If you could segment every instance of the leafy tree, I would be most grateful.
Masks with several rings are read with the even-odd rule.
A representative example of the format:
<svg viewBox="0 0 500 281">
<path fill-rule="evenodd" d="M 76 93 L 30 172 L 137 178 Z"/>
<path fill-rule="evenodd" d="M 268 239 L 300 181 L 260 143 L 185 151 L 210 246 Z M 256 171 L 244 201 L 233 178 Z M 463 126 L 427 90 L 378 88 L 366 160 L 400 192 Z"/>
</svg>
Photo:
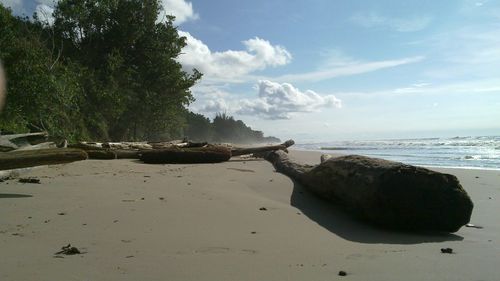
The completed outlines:
<svg viewBox="0 0 500 281">
<path fill-rule="evenodd" d="M 10 131 L 47 130 L 51 135 L 64 136 L 70 139 L 85 136 L 85 131 L 81 125 L 79 113 L 79 102 L 83 92 L 79 82 L 78 72 L 73 64 L 63 65 L 57 60 L 46 46 L 46 42 L 42 38 L 42 26 L 24 19 L 13 17 L 10 10 L 0 5 L 0 58 L 4 63 L 8 82 L 6 106 L 0 118 L 0 127 Z"/>
<path fill-rule="evenodd" d="M 179 128 L 183 122 L 182 118 L 185 107 L 193 100 L 190 89 L 201 76 L 195 69 L 191 75 L 183 71 L 181 66 L 175 59 L 185 45 L 185 38 L 179 36 L 173 21 L 174 17 L 168 17 L 165 22 L 156 22 L 161 8 L 159 0 L 63 0 L 57 5 L 54 15 L 55 19 L 54 26 L 56 40 L 60 41 L 63 48 L 64 58 L 77 61 L 90 71 L 89 79 L 93 83 L 84 83 L 87 103 L 84 107 L 87 115 L 94 115 L 95 123 L 107 123 L 107 135 L 112 139 L 153 139 L 162 136 L 175 136 L 180 134 Z"/>
<path fill-rule="evenodd" d="M 245 142 L 277 141 L 277 139 L 264 138 L 263 133 L 254 130 L 225 113 L 217 115 L 212 122 L 202 115 L 187 111 L 186 107 L 193 99 L 190 89 L 202 76 L 196 69 L 190 74 L 183 71 L 181 65 L 175 60 L 186 43 L 184 38 L 179 36 L 173 22 L 174 17 L 167 17 L 165 22 L 158 22 L 157 18 L 161 7 L 158 0 L 62 0 L 57 4 L 52 25 L 39 21 L 36 14 L 34 20 L 13 17 L 10 10 L 0 5 L 0 58 L 4 63 L 9 81 L 6 107 L 0 117 L 0 128 L 18 132 L 47 130 L 50 134 L 74 140 L 90 139 L 105 140 L 171 139 L 185 135 L 194 140 Z"/>
<path fill-rule="evenodd" d="M 186 127 L 184 131 L 184 136 L 188 137 L 188 139 L 196 141 L 207 141 L 212 140 L 214 134 L 213 127 L 212 123 L 211 123 L 210 119 L 200 114 L 193 113 L 188 111 L 186 119 L 187 123 Z"/>
<path fill-rule="evenodd" d="M 214 138 L 216 141 L 220 141 L 240 143 L 248 143 L 271 142 L 279 142 L 280 140 L 276 138 L 272 137 L 264 137 L 263 132 L 254 130 L 246 125 L 243 121 L 239 120 L 235 120 L 234 117 L 230 116 L 225 113 L 218 113 L 213 121 L 214 133 Z"/>
</svg>

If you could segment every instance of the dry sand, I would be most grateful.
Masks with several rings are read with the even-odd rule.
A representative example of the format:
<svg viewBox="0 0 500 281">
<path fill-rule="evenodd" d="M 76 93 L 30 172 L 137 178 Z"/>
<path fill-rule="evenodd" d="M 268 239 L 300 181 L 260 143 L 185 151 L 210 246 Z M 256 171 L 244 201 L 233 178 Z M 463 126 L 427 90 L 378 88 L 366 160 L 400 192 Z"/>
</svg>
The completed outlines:
<svg viewBox="0 0 500 281">
<path fill-rule="evenodd" d="M 499 280 L 497 269 L 500 264 L 500 171 L 437 169 L 457 176 L 474 201 L 475 207 L 471 222 L 484 228 L 462 228 L 458 233 L 447 235 L 402 233 L 382 230 L 355 220 L 341 211 L 308 193 L 285 176 L 275 172 L 270 164 L 262 160 L 236 160 L 220 164 L 192 165 L 147 165 L 128 160 L 101 161 L 90 160 L 70 164 L 36 168 L 24 176 L 39 177 L 41 184 L 25 184 L 12 180 L 0 183 L 0 281 L 55 280 L 342 280 Z M 70 256 L 54 254 L 70 242 L 85 254 Z M 319 162 L 317 153 L 291 152 L 296 159 L 311 163 Z M 455 254 L 442 254 L 440 248 L 452 247 Z M 337 276 L 340 270 L 348 272 L 346 277 Z"/>
</svg>

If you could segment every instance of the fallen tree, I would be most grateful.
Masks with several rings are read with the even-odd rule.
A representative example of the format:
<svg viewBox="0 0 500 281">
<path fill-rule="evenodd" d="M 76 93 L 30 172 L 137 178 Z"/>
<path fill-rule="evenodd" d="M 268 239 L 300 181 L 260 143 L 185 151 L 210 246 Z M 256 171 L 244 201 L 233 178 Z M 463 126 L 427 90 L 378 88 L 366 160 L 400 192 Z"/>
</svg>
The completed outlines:
<svg viewBox="0 0 500 281">
<path fill-rule="evenodd" d="M 35 133 L 12 134 L 0 135 L 0 152 L 6 152 L 11 151 L 25 147 L 32 146 L 29 139 L 45 139 L 49 136 L 47 132 L 39 132 Z"/>
<path fill-rule="evenodd" d="M 140 152 L 140 158 L 143 162 L 153 164 L 184 163 L 215 163 L 227 161 L 232 157 L 250 154 L 281 150 L 285 150 L 289 147 L 294 144 L 294 140 L 289 140 L 280 145 L 240 148 L 220 145 L 208 145 L 201 147 L 182 147 L 175 145 L 165 149 L 161 149 L 145 150 Z"/>
<path fill-rule="evenodd" d="M 295 143 L 292 139 L 281 144 L 255 147 L 234 147 L 230 145 L 215 145 L 204 142 L 192 142 L 186 140 L 179 140 L 160 142 L 116 142 L 112 143 L 88 142 L 79 142 L 74 144 L 70 144 L 69 147 L 81 149 L 85 150 L 88 154 L 90 159 L 140 159 L 148 163 L 212 163 L 228 161 L 231 157 L 278 150 L 285 150 Z"/>
<path fill-rule="evenodd" d="M 57 148 L 52 149 L 43 149 L 29 150 L 15 151 L 0 153 L 0 170 L 6 170 L 30 167 L 44 165 L 61 164 L 88 159 L 88 155 L 85 151 L 77 149 Z"/>
<path fill-rule="evenodd" d="M 286 151 L 288 147 L 292 146 L 295 142 L 292 140 L 288 140 L 283 143 L 278 145 L 274 145 L 257 147 L 253 147 L 241 148 L 235 147 L 231 149 L 231 155 L 234 156 L 246 155 L 250 154 L 266 152 L 280 150 Z"/>
<path fill-rule="evenodd" d="M 174 164 L 203 163 L 217 163 L 227 161 L 231 158 L 231 151 L 228 147 L 220 146 L 206 146 L 208 147 L 190 148 L 183 148 L 173 147 L 165 149 L 159 149 L 144 151 L 141 152 L 140 158 L 144 163 L 151 164 L 165 164 L 170 163 Z"/>
<path fill-rule="evenodd" d="M 302 165 L 292 162 L 286 154 L 280 151 L 264 153 L 263 157 L 275 166 L 276 170 L 285 174 L 296 180 L 313 193 L 325 199 L 342 205 L 354 214 L 373 223 L 396 229 L 453 232 L 469 222 L 473 208 L 472 201 L 455 176 L 432 171 L 424 168 L 407 165 L 401 163 L 355 155 L 345 156 L 327 159 L 317 166 Z"/>
</svg>

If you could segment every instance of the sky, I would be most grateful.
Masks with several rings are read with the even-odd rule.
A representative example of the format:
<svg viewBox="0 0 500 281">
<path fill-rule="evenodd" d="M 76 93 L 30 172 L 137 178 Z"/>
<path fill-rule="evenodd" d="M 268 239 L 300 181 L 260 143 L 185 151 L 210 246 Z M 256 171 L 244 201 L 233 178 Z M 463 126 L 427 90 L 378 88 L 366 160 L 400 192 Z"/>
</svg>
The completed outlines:
<svg viewBox="0 0 500 281">
<path fill-rule="evenodd" d="M 187 38 L 187 45 L 177 59 L 188 73 L 195 67 L 204 74 L 203 78 L 192 90 L 196 101 L 189 107 L 193 111 L 213 118 L 217 112 L 224 112 L 269 135 L 301 142 L 313 142 L 342 140 L 461 136 L 478 135 L 500 135 L 500 1 L 496 0 L 382 0 L 378 1 L 344 0 L 261 0 L 245 1 L 223 0 L 161 0 L 164 8 L 159 20 L 166 14 L 175 15 L 179 34 Z M 15 14 L 31 15 L 36 9 L 50 15 L 54 4 L 53 0 L 0 0 L 3 4 L 12 8 Z"/>
</svg>

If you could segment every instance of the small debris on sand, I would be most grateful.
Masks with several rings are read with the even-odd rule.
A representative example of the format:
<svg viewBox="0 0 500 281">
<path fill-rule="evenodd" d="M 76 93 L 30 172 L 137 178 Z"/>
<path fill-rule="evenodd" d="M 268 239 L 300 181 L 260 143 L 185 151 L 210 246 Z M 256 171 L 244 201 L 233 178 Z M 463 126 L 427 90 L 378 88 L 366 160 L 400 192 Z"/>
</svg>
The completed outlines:
<svg viewBox="0 0 500 281">
<path fill-rule="evenodd" d="M 338 272 L 338 275 L 341 276 L 345 276 L 348 274 L 346 272 L 341 270 L 341 271 Z"/>
<path fill-rule="evenodd" d="M 36 178 L 20 178 L 19 181 L 21 183 L 27 183 L 36 184 L 40 184 L 40 179 Z"/>
<path fill-rule="evenodd" d="M 441 253 L 451 254 L 453 253 L 453 249 L 451 248 L 441 248 Z"/>
<path fill-rule="evenodd" d="M 61 250 L 61 251 L 56 252 L 55 255 L 62 255 L 60 254 L 67 255 L 71 255 L 82 254 L 78 248 L 74 247 L 70 244 L 67 245 L 62 247 Z"/>
<path fill-rule="evenodd" d="M 267 208 L 263 207 L 259 208 L 260 211 L 267 211 Z"/>
<path fill-rule="evenodd" d="M 166 198 L 162 197 L 159 197 L 159 200 L 164 200 Z"/>
<path fill-rule="evenodd" d="M 67 214 L 64 212 L 60 212 L 59 211 L 58 215 L 62 216 Z"/>
</svg>

